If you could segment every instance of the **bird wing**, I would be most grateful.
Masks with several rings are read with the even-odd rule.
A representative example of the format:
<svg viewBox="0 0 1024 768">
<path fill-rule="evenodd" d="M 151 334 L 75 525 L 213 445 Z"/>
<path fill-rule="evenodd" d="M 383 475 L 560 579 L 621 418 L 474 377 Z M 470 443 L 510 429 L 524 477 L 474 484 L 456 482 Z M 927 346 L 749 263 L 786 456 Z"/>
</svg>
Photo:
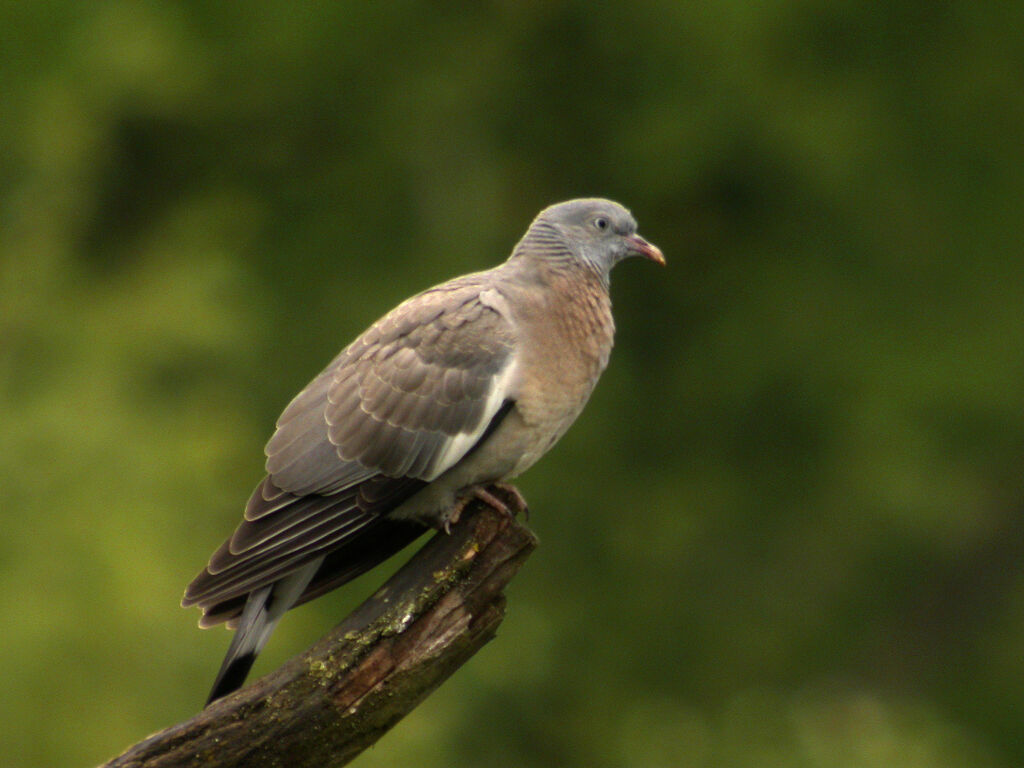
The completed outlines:
<svg viewBox="0 0 1024 768">
<path fill-rule="evenodd" d="M 406 301 L 368 329 L 331 362 L 285 409 L 266 448 L 267 476 L 251 495 L 241 524 L 189 586 L 182 605 L 201 605 L 206 613 L 204 625 L 228 619 L 244 594 L 280 579 L 310 561 L 370 533 L 380 538 L 380 517 L 460 461 L 485 434 L 491 422 L 504 416 L 517 388 L 516 335 L 503 301 L 481 272 L 435 288 Z M 225 601 L 234 601 L 226 614 L 223 608 Z M 403 529 L 401 539 L 407 542 L 410 534 Z M 369 561 L 353 575 L 375 564 Z"/>
<path fill-rule="evenodd" d="M 372 326 L 339 355 L 325 371 L 291 402 L 277 422 L 277 430 L 267 445 L 267 472 L 277 487 L 296 495 L 335 493 L 376 474 L 432 480 L 456 463 L 484 432 L 490 420 L 510 395 L 516 338 L 512 324 L 483 294 L 490 293 L 475 280 L 444 285 L 408 300 Z"/>
</svg>

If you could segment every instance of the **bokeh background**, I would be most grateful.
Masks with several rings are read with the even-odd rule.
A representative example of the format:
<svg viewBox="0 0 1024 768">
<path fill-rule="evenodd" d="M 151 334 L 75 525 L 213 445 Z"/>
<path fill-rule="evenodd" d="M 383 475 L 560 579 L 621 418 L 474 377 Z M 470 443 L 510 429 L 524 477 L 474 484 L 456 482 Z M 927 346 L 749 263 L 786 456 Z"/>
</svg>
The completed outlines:
<svg viewBox="0 0 1024 768">
<path fill-rule="evenodd" d="M 499 263 L 540 207 L 570 197 L 599 194 L 623 201 L 670 260 L 666 270 L 631 262 L 616 270 L 617 351 L 587 410 L 557 449 L 521 481 L 542 545 L 510 587 L 508 617 L 496 640 L 358 762 L 360 766 L 604 766 L 998 767 L 1024 764 L 1024 4 L 995 2 L 724 2 L 244 3 L 63 0 L 0 5 L 0 607 L 0 748 L 5 766 L 88 766 L 199 710 L 229 637 L 196 629 L 198 613 L 177 607 L 183 588 L 232 527 L 262 470 L 262 447 L 282 406 L 351 338 L 400 299 L 448 277 Z M 378 572 L 289 615 L 256 668 L 264 673 L 314 641 L 384 577 Z"/>
</svg>

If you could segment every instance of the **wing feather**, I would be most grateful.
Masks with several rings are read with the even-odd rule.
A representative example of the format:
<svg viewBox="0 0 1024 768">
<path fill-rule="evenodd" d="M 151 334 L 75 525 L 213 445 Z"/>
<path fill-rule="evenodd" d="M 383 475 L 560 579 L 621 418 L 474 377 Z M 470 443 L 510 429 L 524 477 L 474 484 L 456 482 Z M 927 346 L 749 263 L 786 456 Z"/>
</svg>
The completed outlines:
<svg viewBox="0 0 1024 768">
<path fill-rule="evenodd" d="M 485 272 L 440 286 L 405 302 L 368 329 L 332 361 L 285 409 L 267 446 L 266 477 L 251 495 L 243 521 L 186 591 L 185 604 L 200 604 L 210 622 L 232 619 L 240 609 L 239 596 L 277 580 L 311 560 L 337 550 L 350 550 L 363 534 L 388 543 L 408 540 L 410 533 L 390 536 L 370 525 L 456 463 L 477 443 L 504 405 L 515 398 L 517 382 L 516 337 L 509 318 L 480 296 L 490 288 Z M 343 574 L 361 572 L 372 563 L 359 557 L 358 569 L 337 564 L 311 588 L 322 589 L 328 576 L 332 584 Z"/>
</svg>

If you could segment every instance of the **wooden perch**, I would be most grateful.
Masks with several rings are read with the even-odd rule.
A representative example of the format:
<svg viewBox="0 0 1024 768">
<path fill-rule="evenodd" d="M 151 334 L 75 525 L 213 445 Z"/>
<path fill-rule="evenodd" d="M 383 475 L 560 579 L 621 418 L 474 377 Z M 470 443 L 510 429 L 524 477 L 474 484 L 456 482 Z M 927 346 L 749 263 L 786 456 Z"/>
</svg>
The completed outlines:
<svg viewBox="0 0 1024 768">
<path fill-rule="evenodd" d="M 438 533 L 371 597 L 314 646 L 251 685 L 215 703 L 191 719 L 150 736 L 100 768 L 184 768 L 188 766 L 247 766 L 333 767 L 345 765 L 372 744 L 492 638 L 504 615 L 503 589 L 538 542 L 531 531 L 514 520 L 475 502 L 449 534 Z"/>
</svg>

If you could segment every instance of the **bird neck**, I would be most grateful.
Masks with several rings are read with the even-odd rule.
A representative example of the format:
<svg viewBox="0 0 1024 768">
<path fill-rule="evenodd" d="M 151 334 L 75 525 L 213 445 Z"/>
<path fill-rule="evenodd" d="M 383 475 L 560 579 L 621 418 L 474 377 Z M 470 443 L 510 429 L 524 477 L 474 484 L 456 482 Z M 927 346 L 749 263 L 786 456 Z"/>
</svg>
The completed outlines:
<svg viewBox="0 0 1024 768">
<path fill-rule="evenodd" d="M 511 258 L 520 258 L 524 257 L 542 259 L 572 258 L 572 254 L 565 242 L 561 233 L 554 225 L 542 220 L 536 219 L 513 250 Z"/>
<path fill-rule="evenodd" d="M 523 274 L 531 274 L 541 282 L 548 282 L 551 276 L 561 273 L 578 278 L 582 276 L 585 280 L 596 279 L 605 291 L 609 291 L 610 283 L 609 269 L 577 254 L 567 245 L 563 236 L 556 227 L 545 221 L 535 221 L 513 250 L 508 263 L 513 263 Z"/>
<path fill-rule="evenodd" d="M 512 278 L 503 290 L 515 296 L 509 296 L 519 315 L 518 322 L 534 326 L 544 335 L 561 337 L 575 352 L 602 359 L 601 368 L 611 347 L 614 331 L 607 277 L 576 258 L 558 259 L 543 259 L 520 257 L 512 257 L 503 267 Z"/>
</svg>

